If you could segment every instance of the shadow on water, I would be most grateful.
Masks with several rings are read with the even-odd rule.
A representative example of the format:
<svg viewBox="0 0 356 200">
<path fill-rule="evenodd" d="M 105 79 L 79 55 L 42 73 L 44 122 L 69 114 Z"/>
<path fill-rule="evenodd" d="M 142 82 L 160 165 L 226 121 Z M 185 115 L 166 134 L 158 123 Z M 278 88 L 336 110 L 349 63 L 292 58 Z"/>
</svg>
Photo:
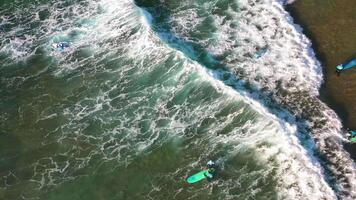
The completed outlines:
<svg viewBox="0 0 356 200">
<path fill-rule="evenodd" d="M 197 62 L 208 69 L 213 71 L 213 74 L 221 74 L 213 77 L 216 79 L 222 81 L 226 85 L 231 87 L 238 91 L 243 95 L 255 100 L 263 105 L 269 112 L 275 114 L 279 119 L 279 123 L 283 128 L 286 120 L 287 121 L 297 125 L 297 130 L 300 135 L 297 135 L 302 145 L 308 150 L 308 154 L 313 158 L 317 157 L 318 161 L 323 165 L 326 180 L 330 186 L 335 191 L 339 191 L 337 186 L 335 177 L 331 169 L 328 165 L 329 161 L 322 151 L 315 147 L 315 142 L 309 134 L 312 128 L 308 124 L 307 119 L 311 117 L 304 113 L 296 114 L 292 111 L 294 105 L 288 105 L 288 102 L 280 102 L 273 94 L 267 91 L 263 91 L 254 86 L 239 80 L 237 75 L 230 71 L 228 67 L 215 56 L 209 52 L 202 46 L 196 43 L 188 41 L 176 35 L 173 30 L 170 20 L 171 19 L 170 10 L 165 4 L 157 0 L 135 0 L 135 4 L 142 9 L 143 13 L 150 24 L 151 29 L 157 34 L 160 39 L 172 48 L 181 52 L 188 58 Z M 305 95 L 302 93 L 300 94 L 291 94 L 298 98 L 298 95 Z M 312 108 L 311 114 L 315 114 L 314 112 L 316 108 Z M 284 91 L 281 87 L 277 94 Z M 320 128 L 318 125 L 316 128 Z"/>
</svg>

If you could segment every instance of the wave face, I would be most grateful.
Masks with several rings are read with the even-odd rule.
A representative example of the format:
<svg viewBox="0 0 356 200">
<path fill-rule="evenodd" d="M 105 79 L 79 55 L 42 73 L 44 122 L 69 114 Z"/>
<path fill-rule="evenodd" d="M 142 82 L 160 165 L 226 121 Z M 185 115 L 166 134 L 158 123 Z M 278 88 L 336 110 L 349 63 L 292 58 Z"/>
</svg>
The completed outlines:
<svg viewBox="0 0 356 200">
<path fill-rule="evenodd" d="M 278 1 L 239 1 L 227 0 L 205 1 L 185 1 L 109 0 L 43 1 L 11 1 L 0 6 L 0 35 L 2 39 L 0 46 L 0 112 L 0 150 L 4 159 L 0 162 L 0 195 L 6 199 L 200 199 L 322 199 L 353 198 L 355 189 L 355 173 L 353 164 L 342 148 L 341 124 L 337 116 L 316 97 L 322 80 L 320 64 L 316 60 L 308 41 L 292 23 L 290 18 Z M 219 166 L 218 178 L 210 183 L 203 182 L 189 187 L 185 182 L 186 177 L 204 168 L 205 162 L 210 159 L 216 160 Z M 52 48 L 53 44 L 62 41 L 69 42 L 71 46 L 62 52 Z"/>
</svg>

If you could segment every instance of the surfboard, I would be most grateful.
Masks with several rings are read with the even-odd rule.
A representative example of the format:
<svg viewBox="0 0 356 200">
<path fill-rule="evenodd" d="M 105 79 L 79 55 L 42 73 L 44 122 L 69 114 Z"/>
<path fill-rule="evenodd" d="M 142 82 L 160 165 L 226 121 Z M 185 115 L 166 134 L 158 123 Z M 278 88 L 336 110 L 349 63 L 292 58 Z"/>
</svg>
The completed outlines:
<svg viewBox="0 0 356 200">
<path fill-rule="evenodd" d="M 356 142 L 356 137 L 354 137 L 349 140 L 354 143 Z"/>
<path fill-rule="evenodd" d="M 349 69 L 355 67 L 356 67 L 356 58 L 353 59 L 346 63 L 342 64 L 341 64 L 335 67 L 339 70 L 344 70 Z"/>
<path fill-rule="evenodd" d="M 356 58 L 353 59 L 347 63 L 343 66 L 343 69 L 349 69 L 353 67 L 356 67 Z"/>
<path fill-rule="evenodd" d="M 191 184 L 194 183 L 198 182 L 206 178 L 204 174 L 209 172 L 207 171 L 209 170 L 203 170 L 199 172 L 188 177 L 186 181 Z"/>
</svg>

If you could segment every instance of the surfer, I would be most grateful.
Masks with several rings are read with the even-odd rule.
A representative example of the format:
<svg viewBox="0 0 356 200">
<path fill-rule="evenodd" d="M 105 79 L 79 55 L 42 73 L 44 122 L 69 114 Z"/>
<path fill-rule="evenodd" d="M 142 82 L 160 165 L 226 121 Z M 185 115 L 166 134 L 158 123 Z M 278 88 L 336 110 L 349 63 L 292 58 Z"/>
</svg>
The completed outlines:
<svg viewBox="0 0 356 200">
<path fill-rule="evenodd" d="M 214 177 L 216 169 L 214 168 L 216 167 L 214 162 L 211 160 L 209 160 L 207 164 L 208 170 L 208 172 L 203 175 L 207 178 L 208 181 L 211 181 Z"/>
<path fill-rule="evenodd" d="M 216 167 L 215 163 L 211 160 L 209 160 L 207 164 L 208 169 L 205 169 L 197 173 L 190 176 L 185 180 L 190 184 L 198 182 L 202 180 L 206 179 L 210 182 L 214 177 L 216 174 Z"/>
<path fill-rule="evenodd" d="M 69 43 L 67 42 L 60 42 L 56 44 L 54 44 L 54 47 L 60 50 L 61 51 L 62 51 L 66 48 L 70 47 Z"/>
</svg>

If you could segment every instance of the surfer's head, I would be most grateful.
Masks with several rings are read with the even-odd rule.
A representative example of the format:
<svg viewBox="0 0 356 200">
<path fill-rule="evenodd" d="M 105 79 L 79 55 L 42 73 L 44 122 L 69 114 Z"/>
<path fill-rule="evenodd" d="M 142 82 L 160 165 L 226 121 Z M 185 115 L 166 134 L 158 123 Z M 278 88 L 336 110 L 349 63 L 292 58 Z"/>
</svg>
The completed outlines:
<svg viewBox="0 0 356 200">
<path fill-rule="evenodd" d="M 210 159 L 207 163 L 208 168 L 214 168 L 215 167 L 215 163 L 211 160 Z"/>
<path fill-rule="evenodd" d="M 337 71 L 338 70 L 342 70 L 343 68 L 344 67 L 340 64 L 341 65 L 336 66 Z"/>
</svg>

